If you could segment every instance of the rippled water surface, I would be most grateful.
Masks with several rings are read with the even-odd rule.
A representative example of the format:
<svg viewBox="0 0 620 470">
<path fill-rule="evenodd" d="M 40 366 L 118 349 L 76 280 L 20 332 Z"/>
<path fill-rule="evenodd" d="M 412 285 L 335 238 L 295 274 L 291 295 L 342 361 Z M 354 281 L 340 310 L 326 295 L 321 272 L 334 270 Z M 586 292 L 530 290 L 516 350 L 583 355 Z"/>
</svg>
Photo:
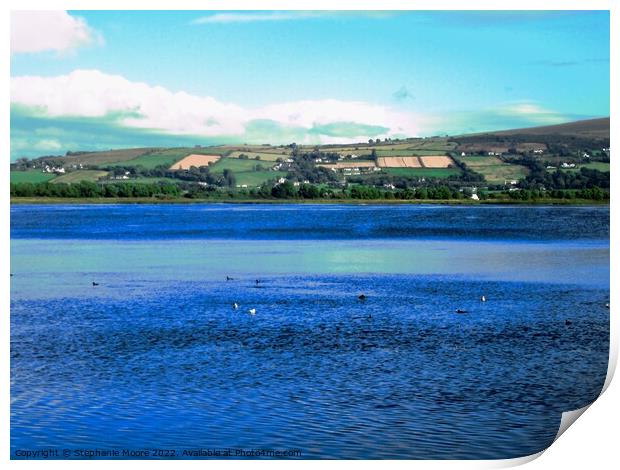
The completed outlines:
<svg viewBox="0 0 620 470">
<path fill-rule="evenodd" d="M 609 210 L 605 207 L 533 207 L 158 205 L 64 206 L 12 206 L 11 218 L 11 451 L 46 449 L 175 449 L 178 458 L 184 449 L 300 449 L 302 458 L 511 458 L 546 449 L 556 434 L 562 411 L 580 408 L 597 398 L 607 370 L 609 316 Z"/>
</svg>

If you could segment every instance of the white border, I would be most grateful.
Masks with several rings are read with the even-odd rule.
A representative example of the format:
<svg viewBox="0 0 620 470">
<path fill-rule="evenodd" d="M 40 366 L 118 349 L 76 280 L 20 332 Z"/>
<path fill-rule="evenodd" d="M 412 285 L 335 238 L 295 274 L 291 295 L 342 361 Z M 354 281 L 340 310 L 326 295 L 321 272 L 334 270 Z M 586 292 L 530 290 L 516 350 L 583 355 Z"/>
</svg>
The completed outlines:
<svg viewBox="0 0 620 470">
<path fill-rule="evenodd" d="M 419 0 L 415 2 L 400 0 L 360 0 L 353 2 L 338 0 L 295 1 L 277 0 L 244 1 L 232 0 L 196 1 L 185 0 L 140 2 L 133 0 L 47 0 L 5 0 L 0 8 L 0 30 L 2 35 L 3 53 L 0 57 L 3 85 L 0 92 L 4 113 L 0 120 L 4 153 L 3 157 L 8 161 L 10 137 L 8 111 L 10 106 L 9 87 L 10 50 L 9 45 L 9 10 L 68 9 L 78 10 L 99 9 L 122 9 L 231 10 L 235 9 L 258 10 L 409 10 L 546 10 L 611 10 L 611 83 L 620 83 L 618 72 L 618 32 L 619 17 L 618 6 L 610 0 L 505 0 L 501 2 L 485 0 Z M 610 383 L 618 352 L 618 322 L 614 315 L 617 289 L 612 289 L 610 372 L 606 384 L 607 389 L 579 420 L 579 424 L 571 428 L 538 458 L 529 464 L 529 468 L 563 467 L 568 469 L 597 468 L 608 468 L 610 462 L 618 462 L 617 437 L 618 425 L 613 418 L 620 415 L 620 389 L 617 383 Z M 9 307 L 10 283 L 8 262 L 3 262 L 0 277 L 3 281 L 0 288 L 2 323 L 0 330 L 2 348 L 1 375 L 3 385 L 1 415 L 3 425 L 0 429 L 0 457 L 3 463 L 22 468 L 44 465 L 48 468 L 83 468 L 83 461 L 63 461 L 37 462 L 9 461 L 10 442 L 9 437 Z M 508 461 L 400 461 L 356 462 L 359 467 L 389 466 L 404 468 L 496 468 L 525 463 L 533 458 L 525 458 Z M 257 467 L 290 466 L 293 462 L 267 461 L 233 462 L 221 461 L 152 462 L 107 461 L 96 461 L 89 464 L 102 469 L 112 465 L 122 468 L 144 466 L 150 468 L 174 465 L 192 466 L 196 468 L 251 465 Z M 4 230 L 1 235 L 4 259 L 10 259 L 8 171 L 3 176 L 0 188 L 1 213 Z M 611 205 L 611 286 L 617 285 L 616 239 L 618 225 L 617 208 Z M 618 87 L 611 87 L 612 143 L 617 141 L 619 129 L 616 113 L 618 109 Z M 320 465 L 341 467 L 351 462 L 327 461 Z M 612 189 L 619 188 L 617 172 L 612 169 Z M 294 464 L 302 467 L 315 464 L 312 460 Z"/>
</svg>

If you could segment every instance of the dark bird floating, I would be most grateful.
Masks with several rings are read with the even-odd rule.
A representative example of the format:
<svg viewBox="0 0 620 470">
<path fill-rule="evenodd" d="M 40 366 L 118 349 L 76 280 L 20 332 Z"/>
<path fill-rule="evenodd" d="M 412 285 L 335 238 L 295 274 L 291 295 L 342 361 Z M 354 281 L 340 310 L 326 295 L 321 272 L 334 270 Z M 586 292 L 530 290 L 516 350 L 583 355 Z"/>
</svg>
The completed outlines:
<svg viewBox="0 0 620 470">
<path fill-rule="evenodd" d="M 362 300 L 366 300 L 367 297 L 363 294 L 362 294 L 358 296 L 358 299 L 364 301 Z"/>
<path fill-rule="evenodd" d="M 565 320 L 565 325 L 570 326 L 568 325 L 572 325 L 572 321 L 570 320 Z"/>
<path fill-rule="evenodd" d="M 230 281 L 235 279 L 234 278 L 227 276 L 226 277 L 226 281 Z"/>
<path fill-rule="evenodd" d="M 92 284 L 92 286 L 99 286 L 99 283 L 93 281 Z"/>
<path fill-rule="evenodd" d="M 456 313 L 461 314 L 467 313 L 467 311 L 462 309 L 456 309 Z"/>
</svg>

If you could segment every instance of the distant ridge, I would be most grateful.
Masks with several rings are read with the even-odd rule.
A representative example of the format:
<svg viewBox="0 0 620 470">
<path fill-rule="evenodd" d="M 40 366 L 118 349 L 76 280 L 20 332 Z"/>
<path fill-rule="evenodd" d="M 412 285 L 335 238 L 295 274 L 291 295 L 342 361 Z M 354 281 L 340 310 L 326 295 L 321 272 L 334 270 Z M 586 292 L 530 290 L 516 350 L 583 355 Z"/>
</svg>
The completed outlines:
<svg viewBox="0 0 620 470">
<path fill-rule="evenodd" d="M 568 135 L 582 137 L 609 139 L 610 135 L 610 117 L 589 119 L 554 125 L 525 128 L 497 131 L 477 133 L 472 135 L 496 135 L 500 136 L 519 135 Z"/>
</svg>

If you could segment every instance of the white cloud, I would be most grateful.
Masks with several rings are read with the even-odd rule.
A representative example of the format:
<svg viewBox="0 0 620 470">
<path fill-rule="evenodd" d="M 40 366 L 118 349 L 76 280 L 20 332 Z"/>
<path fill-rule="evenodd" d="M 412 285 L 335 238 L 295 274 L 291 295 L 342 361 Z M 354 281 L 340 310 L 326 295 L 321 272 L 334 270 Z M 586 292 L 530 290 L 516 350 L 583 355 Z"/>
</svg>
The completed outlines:
<svg viewBox="0 0 620 470">
<path fill-rule="evenodd" d="M 45 51 L 55 51 L 63 53 L 79 47 L 103 41 L 101 36 L 91 28 L 83 19 L 69 15 L 66 11 L 12 11 L 11 16 L 11 53 L 31 53 Z"/>
<path fill-rule="evenodd" d="M 566 117 L 555 111 L 545 108 L 534 102 L 518 102 L 516 103 L 511 103 L 498 108 L 497 113 L 505 116 L 520 117 L 528 119 L 531 123 L 548 124 L 554 124 L 566 121 Z"/>
<path fill-rule="evenodd" d="M 191 23 L 198 24 L 221 23 L 242 23 L 262 21 L 280 21 L 295 20 L 319 17 L 321 13 L 299 12 L 267 12 L 263 13 L 259 12 L 244 12 L 242 13 L 217 13 L 201 17 L 196 19 Z"/>
<path fill-rule="evenodd" d="M 407 113 L 385 106 L 356 101 L 322 100 L 308 100 L 273 104 L 256 108 L 245 108 L 235 104 L 222 102 L 212 97 L 191 95 L 185 92 L 172 92 L 162 87 L 130 81 L 121 76 L 108 74 L 95 70 L 76 70 L 67 75 L 53 77 L 25 76 L 11 78 L 11 103 L 42 109 L 46 115 L 53 117 L 64 116 L 102 117 L 115 113 L 126 114 L 120 118 L 122 124 L 129 127 L 159 130 L 170 134 L 208 136 L 244 136 L 248 123 L 258 120 L 271 120 L 283 127 L 295 128 L 311 132 L 317 141 L 331 141 L 327 132 L 323 135 L 314 127 L 332 123 L 354 123 L 364 126 L 378 126 L 390 129 L 379 137 L 390 137 L 402 135 L 417 136 L 417 117 L 412 113 Z M 370 135 L 363 138 L 378 136 Z"/>
<path fill-rule="evenodd" d="M 56 152 L 62 149 L 63 147 L 60 141 L 56 139 L 33 139 L 35 140 L 24 138 L 11 138 L 11 151 L 14 152 L 24 150 L 33 150 L 43 152 Z"/>
<path fill-rule="evenodd" d="M 269 11 L 265 12 L 255 11 L 244 11 L 216 13 L 200 17 L 191 22 L 194 24 L 218 24 L 278 21 L 305 20 L 309 19 L 326 18 L 361 17 L 372 19 L 382 19 L 389 18 L 398 14 L 399 12 L 381 11 L 303 11 Z"/>
</svg>

